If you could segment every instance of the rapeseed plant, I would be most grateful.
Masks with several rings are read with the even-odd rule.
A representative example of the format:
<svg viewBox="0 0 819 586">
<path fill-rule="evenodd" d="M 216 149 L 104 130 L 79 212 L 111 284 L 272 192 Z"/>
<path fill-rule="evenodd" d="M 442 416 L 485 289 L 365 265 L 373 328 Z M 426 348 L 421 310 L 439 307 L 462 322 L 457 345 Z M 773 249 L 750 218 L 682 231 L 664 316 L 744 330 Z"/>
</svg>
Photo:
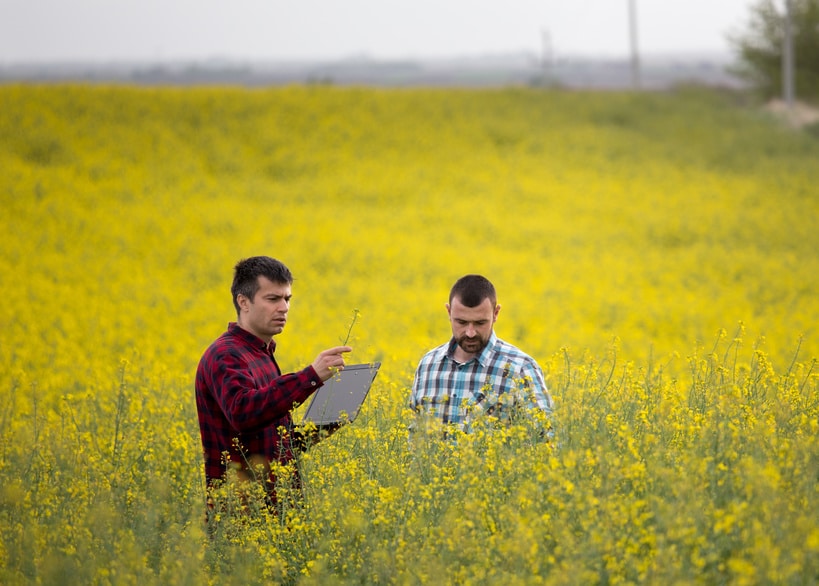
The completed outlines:
<svg viewBox="0 0 819 586">
<path fill-rule="evenodd" d="M 3 206 L 0 402 L 0 583 L 270 584 L 382 583 L 563 584 L 592 583 L 811 583 L 819 571 L 816 489 L 819 447 L 817 256 L 817 143 L 708 93 L 600 94 L 525 90 L 368 90 L 359 88 L 197 89 L 11 85 L 0 88 L 0 196 Z M 332 324 L 345 323 L 358 361 L 382 361 L 382 370 L 357 419 L 302 455 L 303 490 L 283 485 L 276 513 L 263 507 L 258 485 L 228 481 L 220 495 L 218 532 L 209 535 L 191 379 L 201 352 L 234 316 L 228 293 L 229 272 L 238 258 L 255 254 L 277 255 L 296 272 L 290 325 L 280 337 L 277 356 L 285 371 L 300 368 L 332 340 Z M 435 425 L 408 432 L 414 416 L 405 406 L 416 362 L 447 333 L 443 304 L 453 279 L 468 272 L 486 273 L 497 284 L 504 310 L 495 329 L 539 359 L 556 404 L 551 422 L 522 413 L 503 423 L 490 416 L 444 439 Z"/>
</svg>

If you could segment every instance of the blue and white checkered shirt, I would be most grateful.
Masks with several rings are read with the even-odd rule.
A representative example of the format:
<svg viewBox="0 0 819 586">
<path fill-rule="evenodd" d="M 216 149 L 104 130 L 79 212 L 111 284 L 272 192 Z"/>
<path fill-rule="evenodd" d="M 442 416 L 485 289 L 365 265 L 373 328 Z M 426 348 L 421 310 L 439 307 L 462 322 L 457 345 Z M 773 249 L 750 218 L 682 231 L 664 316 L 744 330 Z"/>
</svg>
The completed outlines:
<svg viewBox="0 0 819 586">
<path fill-rule="evenodd" d="M 421 360 L 416 370 L 409 407 L 421 414 L 426 414 L 441 421 L 444 425 L 451 424 L 468 431 L 469 425 L 482 412 L 500 416 L 505 408 L 516 405 L 540 409 L 548 415 L 552 414 L 553 404 L 545 383 L 542 371 L 534 359 L 510 344 L 499 339 L 493 331 L 486 346 L 479 355 L 462 364 L 453 359 L 456 343 L 454 339 L 428 352 Z"/>
</svg>

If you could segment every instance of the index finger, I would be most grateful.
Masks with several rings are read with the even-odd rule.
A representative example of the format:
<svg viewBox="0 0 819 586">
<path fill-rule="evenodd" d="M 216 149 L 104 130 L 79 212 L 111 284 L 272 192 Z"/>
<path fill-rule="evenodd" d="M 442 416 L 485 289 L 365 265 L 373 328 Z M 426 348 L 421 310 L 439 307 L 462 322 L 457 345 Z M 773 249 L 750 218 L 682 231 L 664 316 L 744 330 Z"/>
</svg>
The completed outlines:
<svg viewBox="0 0 819 586">
<path fill-rule="evenodd" d="M 338 346 L 329 349 L 324 352 L 327 354 L 336 355 L 349 352 L 353 350 L 351 346 Z"/>
</svg>

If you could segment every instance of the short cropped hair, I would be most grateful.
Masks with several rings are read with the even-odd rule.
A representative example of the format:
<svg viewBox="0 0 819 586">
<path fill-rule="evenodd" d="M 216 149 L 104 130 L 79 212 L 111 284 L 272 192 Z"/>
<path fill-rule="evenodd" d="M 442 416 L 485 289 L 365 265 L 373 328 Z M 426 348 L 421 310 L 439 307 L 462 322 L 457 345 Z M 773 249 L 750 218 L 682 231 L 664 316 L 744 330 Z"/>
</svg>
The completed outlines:
<svg viewBox="0 0 819 586">
<path fill-rule="evenodd" d="M 489 299 L 494 308 L 497 304 L 497 298 L 495 289 L 492 283 L 487 279 L 480 275 L 470 274 L 462 277 L 454 284 L 450 292 L 449 303 L 451 303 L 456 296 L 464 306 L 471 307 L 476 307 L 482 303 L 484 299 Z"/>
<path fill-rule="evenodd" d="M 275 283 L 282 284 L 292 284 L 293 277 L 290 271 L 282 262 L 267 256 L 256 256 L 238 261 L 234 269 L 234 277 L 231 289 L 233 303 L 238 315 L 240 309 L 237 299 L 238 295 L 245 295 L 248 299 L 253 300 L 260 287 L 258 277 L 263 276 Z"/>
</svg>

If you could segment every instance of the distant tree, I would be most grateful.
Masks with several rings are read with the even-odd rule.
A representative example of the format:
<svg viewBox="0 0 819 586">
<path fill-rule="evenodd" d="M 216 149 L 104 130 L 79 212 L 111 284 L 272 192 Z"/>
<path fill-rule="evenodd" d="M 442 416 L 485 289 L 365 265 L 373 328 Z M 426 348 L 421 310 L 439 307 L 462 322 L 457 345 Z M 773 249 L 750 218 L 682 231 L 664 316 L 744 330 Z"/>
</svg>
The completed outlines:
<svg viewBox="0 0 819 586">
<path fill-rule="evenodd" d="M 751 6 L 747 29 L 730 36 L 728 40 L 738 54 L 739 62 L 733 71 L 747 81 L 766 98 L 781 95 L 783 86 L 783 59 L 785 28 L 785 14 L 784 1 L 760 0 Z M 791 0 L 791 28 L 794 63 L 794 75 L 797 97 L 802 100 L 819 101 L 819 0 Z"/>
</svg>

